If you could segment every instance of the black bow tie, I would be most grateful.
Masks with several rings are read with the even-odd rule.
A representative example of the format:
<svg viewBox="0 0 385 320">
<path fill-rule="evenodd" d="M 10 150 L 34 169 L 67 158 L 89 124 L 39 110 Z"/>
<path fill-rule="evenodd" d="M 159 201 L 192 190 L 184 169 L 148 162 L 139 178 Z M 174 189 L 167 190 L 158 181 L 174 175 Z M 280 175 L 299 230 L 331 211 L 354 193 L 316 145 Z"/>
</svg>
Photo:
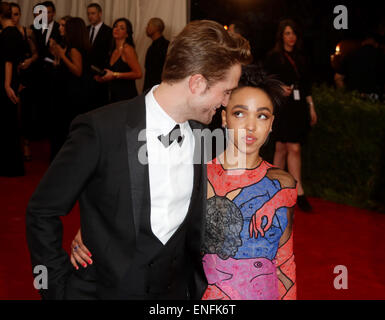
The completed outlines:
<svg viewBox="0 0 385 320">
<path fill-rule="evenodd" d="M 167 135 L 166 136 L 162 135 L 161 135 L 158 137 L 159 141 L 163 144 L 165 148 L 167 148 L 176 140 L 180 146 L 180 148 L 183 144 L 184 140 L 184 136 L 182 136 L 180 126 L 178 125 L 176 125 L 172 131 Z"/>
</svg>

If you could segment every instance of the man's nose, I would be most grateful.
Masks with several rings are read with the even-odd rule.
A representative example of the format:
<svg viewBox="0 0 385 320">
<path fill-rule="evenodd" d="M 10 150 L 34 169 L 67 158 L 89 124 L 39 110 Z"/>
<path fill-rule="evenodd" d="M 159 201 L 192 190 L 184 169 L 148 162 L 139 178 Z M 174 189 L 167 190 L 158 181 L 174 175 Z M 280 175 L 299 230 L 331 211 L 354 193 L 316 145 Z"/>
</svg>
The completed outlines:
<svg viewBox="0 0 385 320">
<path fill-rule="evenodd" d="M 225 107 L 227 107 L 228 103 L 229 103 L 230 95 L 226 95 L 222 102 L 222 106 Z"/>
</svg>

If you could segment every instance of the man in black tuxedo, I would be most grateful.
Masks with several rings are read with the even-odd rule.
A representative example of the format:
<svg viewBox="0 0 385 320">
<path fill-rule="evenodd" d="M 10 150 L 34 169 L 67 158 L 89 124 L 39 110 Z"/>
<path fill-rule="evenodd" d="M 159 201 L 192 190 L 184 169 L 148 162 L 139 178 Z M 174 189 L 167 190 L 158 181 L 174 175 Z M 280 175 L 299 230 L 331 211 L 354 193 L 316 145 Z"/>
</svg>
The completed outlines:
<svg viewBox="0 0 385 320">
<path fill-rule="evenodd" d="M 249 61 L 250 53 L 248 42 L 242 39 L 235 39 L 226 32 L 220 24 L 212 21 L 195 21 L 186 26 L 171 44 L 166 60 L 162 82 L 148 93 L 127 101 L 120 102 L 77 117 L 72 124 L 68 139 L 37 188 L 28 205 L 26 218 L 27 236 L 33 268 L 44 265 L 48 271 L 48 288 L 39 291 L 44 299 L 134 299 L 144 300 L 165 299 L 200 299 L 207 285 L 203 270 L 200 251 L 204 228 L 205 201 L 207 192 L 206 168 L 203 164 L 202 137 L 200 130 L 210 123 L 217 109 L 228 103 L 231 91 L 237 87 L 241 72 L 241 63 Z M 60 217 L 67 215 L 78 199 L 80 204 L 81 228 L 83 241 L 93 254 L 93 265 L 77 271 L 72 267 L 68 256 L 62 247 L 62 225 Z"/>
<path fill-rule="evenodd" d="M 164 38 L 163 34 L 165 27 L 164 22 L 159 18 L 152 18 L 148 23 L 146 30 L 147 36 L 151 38 L 153 42 L 149 48 L 148 48 L 145 60 L 145 70 L 146 68 L 145 77 L 143 91 L 145 91 L 152 88 L 152 87 L 161 83 L 161 77 L 166 57 L 169 44 L 168 40 Z"/>
<path fill-rule="evenodd" d="M 103 70 L 108 67 L 113 38 L 112 35 L 112 30 L 110 27 L 103 23 L 102 18 L 103 14 L 101 6 L 96 3 L 90 3 L 87 8 L 87 13 L 90 24 L 87 28 L 89 33 L 90 40 L 92 47 L 90 58 L 91 65 Z M 108 85 L 104 83 L 99 83 L 93 80 L 93 101 L 90 103 L 96 108 L 108 104 Z"/>
</svg>

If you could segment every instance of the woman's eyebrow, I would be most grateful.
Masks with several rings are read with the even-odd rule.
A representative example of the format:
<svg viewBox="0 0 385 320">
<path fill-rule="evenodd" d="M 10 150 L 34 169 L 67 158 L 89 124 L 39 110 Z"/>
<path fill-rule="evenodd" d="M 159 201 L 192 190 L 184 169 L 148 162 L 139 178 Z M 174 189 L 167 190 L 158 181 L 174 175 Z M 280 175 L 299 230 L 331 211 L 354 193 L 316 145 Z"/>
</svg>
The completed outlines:
<svg viewBox="0 0 385 320">
<path fill-rule="evenodd" d="M 262 107 L 260 108 L 259 109 L 258 107 L 257 112 L 265 111 L 269 111 L 271 113 L 272 112 L 270 108 L 266 107 Z"/>
<path fill-rule="evenodd" d="M 248 106 L 242 105 L 236 105 L 232 108 L 239 108 L 247 111 L 248 110 L 249 110 Z"/>
<path fill-rule="evenodd" d="M 248 111 L 249 109 L 249 107 L 245 105 L 236 105 L 232 108 L 238 108 Z M 258 108 L 257 111 L 258 112 L 264 111 L 268 111 L 268 112 L 272 113 L 271 109 L 267 107 L 260 107 L 262 108 Z"/>
</svg>

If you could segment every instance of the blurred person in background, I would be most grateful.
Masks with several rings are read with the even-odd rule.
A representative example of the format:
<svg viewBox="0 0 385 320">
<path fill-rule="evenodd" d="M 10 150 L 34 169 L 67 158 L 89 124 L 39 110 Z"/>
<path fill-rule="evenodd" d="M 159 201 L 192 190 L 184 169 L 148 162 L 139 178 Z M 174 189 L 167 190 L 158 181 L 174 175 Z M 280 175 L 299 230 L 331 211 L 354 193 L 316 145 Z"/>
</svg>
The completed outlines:
<svg viewBox="0 0 385 320">
<path fill-rule="evenodd" d="M 50 111 L 53 106 L 54 100 L 53 91 L 54 81 L 54 67 L 53 63 L 54 57 L 50 50 L 50 40 L 52 39 L 61 44 L 62 38 L 59 29 L 59 23 L 55 21 L 56 11 L 56 7 L 52 1 L 47 1 L 34 5 L 34 10 L 37 5 L 45 6 L 47 9 L 47 15 L 48 29 L 37 29 L 34 25 L 30 25 L 33 33 L 39 57 L 34 66 L 34 82 L 33 91 L 35 94 L 34 100 L 37 107 L 38 118 L 39 122 L 37 135 L 41 138 L 45 138 L 50 135 L 49 130 L 49 125 L 50 121 L 49 117 Z"/>
<path fill-rule="evenodd" d="M 102 70 L 103 70 L 109 66 L 109 56 L 113 40 L 112 33 L 112 29 L 103 22 L 103 11 L 101 6 L 96 3 L 92 3 L 87 6 L 87 12 L 88 20 L 90 24 L 87 28 L 91 45 L 90 64 Z M 108 104 L 109 100 L 108 83 L 101 83 L 93 80 L 91 89 L 92 93 L 91 98 L 90 96 L 92 108 L 96 108 Z"/>
<path fill-rule="evenodd" d="M 126 100 L 136 97 L 138 95 L 135 80 L 142 78 L 142 72 L 135 49 L 135 45 L 133 39 L 133 31 L 131 22 L 125 18 L 120 18 L 115 21 L 113 25 L 113 36 L 114 40 L 110 56 L 109 67 L 105 69 L 106 73 L 104 76 L 95 76 L 96 80 L 101 83 L 108 83 L 109 85 L 110 103 Z"/>
<path fill-rule="evenodd" d="M 163 34 L 165 27 L 164 22 L 159 18 L 153 18 L 149 20 L 146 30 L 146 33 L 148 37 L 152 39 L 153 42 L 147 51 L 145 61 L 145 78 L 143 90 L 144 91 L 151 89 L 154 86 L 161 83 L 161 78 L 169 44 L 168 40 L 164 38 Z"/>
<path fill-rule="evenodd" d="M 275 47 L 268 55 L 264 65 L 269 73 L 275 75 L 284 83 L 283 89 L 287 98 L 285 104 L 278 108 L 273 128 L 273 136 L 276 143 L 276 148 L 274 158 L 274 164 L 282 169 L 287 168 L 288 172 L 293 176 L 298 183 L 298 196 L 297 203 L 301 210 L 308 212 L 312 211 L 312 207 L 308 201 L 302 183 L 302 164 L 301 151 L 311 127 L 317 123 L 317 116 L 313 100 L 311 94 L 312 83 L 310 77 L 310 70 L 307 62 L 301 51 L 302 49 L 302 41 L 300 35 L 300 31 L 297 25 L 294 21 L 288 19 L 280 22 L 277 33 Z"/>
<path fill-rule="evenodd" d="M 53 160 L 63 145 L 68 134 L 71 121 L 78 115 L 86 111 L 88 102 L 88 88 L 90 77 L 89 55 L 91 48 L 85 23 L 81 18 L 64 17 L 61 21 L 60 29 L 63 35 L 65 48 L 58 43 L 51 39 L 51 51 L 55 57 L 56 66 L 55 71 L 54 93 L 55 101 L 51 113 L 52 124 L 51 137 L 51 160 Z"/>
<path fill-rule="evenodd" d="M 34 78 L 33 65 L 37 60 L 39 56 L 37 51 L 36 44 L 33 37 L 33 33 L 31 29 L 20 25 L 21 13 L 21 7 L 16 3 L 10 3 L 12 11 L 12 19 L 14 24 L 20 32 L 23 38 L 24 60 L 19 65 L 20 80 L 21 84 L 19 89 L 20 93 L 21 128 L 23 138 L 24 150 L 24 160 L 28 161 L 32 160 L 30 145 L 30 140 L 33 135 L 34 127 L 37 118 L 33 96 L 33 84 L 35 80 Z"/>
<path fill-rule="evenodd" d="M 337 88 L 345 88 L 349 90 L 355 90 L 361 93 L 363 97 L 368 97 L 377 102 L 382 96 L 384 92 L 385 80 L 385 56 L 380 47 L 380 42 L 377 35 L 373 33 L 368 33 L 366 35 L 361 43 L 361 47 L 347 55 L 343 60 L 340 67 L 335 74 L 335 81 Z"/>
<path fill-rule="evenodd" d="M 0 2 L 0 22 L 2 29 L 0 36 L 0 132 L 0 150 L 1 154 L 0 161 L 0 176 L 7 177 L 15 177 L 24 175 L 24 165 L 19 128 L 18 117 L 18 104 L 20 100 L 18 92 L 20 83 L 18 68 L 24 59 L 23 40 L 22 35 L 12 21 L 12 10 L 10 4 L 5 2 Z"/>
</svg>

